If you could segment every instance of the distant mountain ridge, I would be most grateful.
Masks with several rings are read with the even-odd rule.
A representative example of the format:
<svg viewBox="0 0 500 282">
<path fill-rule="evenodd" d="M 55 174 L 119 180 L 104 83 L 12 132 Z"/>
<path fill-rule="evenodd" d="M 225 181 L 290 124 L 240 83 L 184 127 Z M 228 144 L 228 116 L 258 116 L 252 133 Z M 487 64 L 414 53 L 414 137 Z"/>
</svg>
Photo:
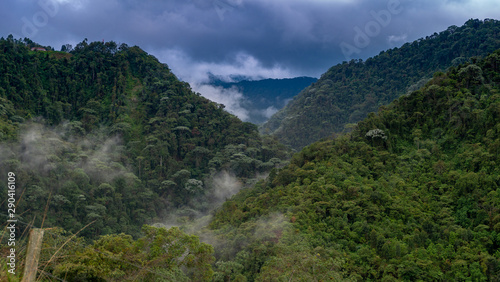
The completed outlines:
<svg viewBox="0 0 500 282">
<path fill-rule="evenodd" d="M 270 79 L 252 80 L 242 77 L 235 82 L 227 82 L 212 76 L 209 84 L 213 86 L 217 86 L 229 89 L 234 87 L 244 95 L 246 100 L 241 106 L 249 111 L 249 122 L 256 124 L 261 124 L 270 118 L 270 116 L 283 107 L 295 96 L 308 86 L 317 81 L 317 78 L 309 77 L 301 77 L 277 79 Z"/>
<path fill-rule="evenodd" d="M 274 135 L 283 143 L 299 149 L 320 139 L 345 130 L 346 125 L 360 121 L 371 112 L 375 112 L 380 106 L 385 105 L 411 90 L 416 90 L 437 71 L 444 71 L 449 67 L 463 63 L 475 56 L 483 57 L 500 47 L 500 21 L 489 19 L 484 20 L 470 19 L 462 27 L 452 26 L 446 30 L 390 50 L 384 51 L 378 55 L 365 61 L 359 60 L 352 60 L 332 67 L 316 82 L 305 89 L 298 95 L 284 108 L 272 116 L 261 128 L 262 133 Z"/>
</svg>

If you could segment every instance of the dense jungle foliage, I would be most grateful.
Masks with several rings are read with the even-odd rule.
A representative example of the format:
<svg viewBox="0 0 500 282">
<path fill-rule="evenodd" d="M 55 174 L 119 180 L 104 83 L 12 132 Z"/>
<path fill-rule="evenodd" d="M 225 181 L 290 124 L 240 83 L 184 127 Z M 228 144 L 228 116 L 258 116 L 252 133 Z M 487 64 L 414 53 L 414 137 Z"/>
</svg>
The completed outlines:
<svg viewBox="0 0 500 282">
<path fill-rule="evenodd" d="M 214 259 L 212 246 L 201 242 L 197 236 L 186 234 L 176 227 L 169 229 L 143 225 L 140 239 L 134 240 L 132 236 L 123 233 L 101 236 L 91 243 L 83 237 L 76 236 L 60 228 L 44 228 L 44 233 L 39 260 L 37 281 L 210 281 L 214 273 L 212 266 Z M 0 276 L 0 281 L 22 281 L 26 258 L 27 237 L 25 233 L 16 239 L 17 266 L 15 275 L 7 274 L 5 258 L 8 254 L 8 248 L 2 248 L 2 270 Z"/>
<path fill-rule="evenodd" d="M 255 125 L 242 122 L 236 117 L 226 112 L 223 105 L 214 103 L 192 91 L 187 83 L 179 81 L 167 66 L 138 48 L 112 42 L 82 42 L 69 52 L 30 51 L 37 44 L 28 39 L 18 40 L 11 37 L 0 39 L 0 173 L 5 176 L 9 170 L 17 175 L 17 187 L 20 197 L 17 214 L 25 223 L 34 220 L 34 225 L 48 227 L 57 226 L 74 233 L 90 222 L 96 222 L 80 234 L 88 238 L 123 232 L 139 237 L 142 224 L 159 222 L 175 210 L 180 218 L 191 218 L 208 211 L 231 195 L 235 189 L 278 166 L 288 157 L 288 150 L 271 138 L 261 138 Z M 238 184 L 221 191 L 213 183 L 221 173 Z M 6 183 L 2 182 L 0 191 L 7 191 Z M 4 200 L 7 193 L 1 193 L 0 200 Z"/>
<path fill-rule="evenodd" d="M 290 164 L 253 188 L 241 191 L 219 209 L 210 225 L 215 237 L 214 243 L 216 259 L 216 281 L 486 281 L 500 281 L 500 49 L 484 60 L 451 68 L 447 73 L 438 72 L 424 87 L 400 98 L 357 124 L 350 134 L 310 145 L 294 156 Z"/>
<path fill-rule="evenodd" d="M 242 122 L 223 110 L 223 106 L 208 101 L 175 77 L 167 67 L 138 48 L 108 42 L 80 43 L 71 52 L 29 51 L 36 44 L 27 39 L 21 41 L 9 37 L 0 41 L 0 175 L 7 175 L 8 170 L 16 173 L 19 269 L 24 268 L 28 226 L 43 227 L 45 232 L 38 274 L 40 280 L 55 281 L 458 281 L 500 281 L 500 87 L 500 49 L 483 59 L 473 58 L 469 62 L 450 67 L 446 73 L 438 72 L 420 88 L 409 92 L 353 126 L 351 132 L 307 146 L 283 167 L 288 151 L 273 139 L 260 137 L 254 125 Z M 256 182 L 256 175 L 269 171 L 269 176 L 237 194 L 200 221 L 188 221 L 209 211 L 247 183 Z M 186 224 L 180 228 L 143 224 L 161 222 L 173 212 Z M 0 261 L 4 262 L 8 249 L 5 243 L 7 233 L 3 229 Z M 23 278 L 5 274 L 6 264 L 2 263 L 1 280 Z M 2 182 L 0 202 L 5 203 L 6 183 Z M 477 22 L 484 25 L 493 21 Z"/>
<path fill-rule="evenodd" d="M 390 50 L 384 51 L 378 55 L 365 61 L 359 60 L 354 60 L 334 66 L 324 73 L 318 81 L 305 89 L 284 108 L 271 117 L 261 128 L 261 132 L 274 135 L 283 143 L 299 149 L 323 138 L 350 128 L 350 124 L 359 122 L 371 112 L 375 112 L 380 106 L 388 104 L 398 97 L 412 91 L 419 89 L 437 71 L 444 71 L 451 66 L 456 66 L 467 61 L 474 56 L 484 57 L 500 47 L 500 21 L 487 19 L 483 21 L 479 20 L 469 20 L 462 27 L 452 26 L 446 30 Z"/>
</svg>

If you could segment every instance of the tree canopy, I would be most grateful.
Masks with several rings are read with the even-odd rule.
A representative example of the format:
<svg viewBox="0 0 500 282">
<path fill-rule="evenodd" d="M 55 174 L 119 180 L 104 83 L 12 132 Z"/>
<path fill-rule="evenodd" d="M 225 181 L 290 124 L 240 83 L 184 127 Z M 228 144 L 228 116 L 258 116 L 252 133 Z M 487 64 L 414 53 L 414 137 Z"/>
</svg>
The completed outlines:
<svg viewBox="0 0 500 282">
<path fill-rule="evenodd" d="M 217 265 L 215 277 L 221 277 L 219 281 L 226 281 L 245 276 L 249 281 L 278 280 L 419 281 L 495 281 L 500 279 L 500 166 L 500 49 L 483 60 L 451 68 L 447 73 L 439 72 L 420 89 L 400 98 L 359 122 L 351 133 L 310 145 L 294 156 L 290 164 L 249 190 L 244 190 L 225 203 L 217 212 L 210 226 L 214 236 L 226 245 L 215 245 Z"/>
<path fill-rule="evenodd" d="M 194 209 L 201 213 L 208 213 L 220 199 L 213 199 L 217 187 L 210 184 L 213 177 L 223 171 L 233 174 L 236 181 L 246 183 L 280 165 L 289 157 L 289 150 L 271 138 L 261 138 L 255 125 L 243 122 L 223 109 L 223 105 L 212 102 L 191 90 L 189 84 L 178 80 L 168 67 L 136 46 L 118 45 L 114 42 L 82 42 L 64 52 L 50 51 L 31 51 L 31 47 L 39 45 L 28 39 L 20 40 L 11 37 L 0 39 L 0 170 L 2 174 L 12 171 L 19 175 L 17 188 L 26 195 L 20 202 L 18 213 L 26 221 L 35 220 L 35 226 L 59 226 L 74 233 L 93 220 L 98 220 L 81 234 L 89 238 L 107 234 L 125 233 L 139 236 L 142 224 L 157 222 L 179 209 Z M 6 189 L 6 183 L 1 183 L 1 190 Z"/>
<path fill-rule="evenodd" d="M 426 83 L 436 71 L 444 71 L 450 67 L 469 61 L 473 57 L 483 57 L 500 48 L 500 21 L 487 19 L 483 21 L 472 19 L 460 27 L 452 26 L 446 30 L 387 51 L 383 51 L 378 55 L 365 61 L 359 60 L 352 60 L 332 67 L 322 75 L 320 79 L 305 89 L 281 110 L 271 117 L 261 128 L 262 133 L 275 135 L 281 142 L 294 148 L 299 149 L 323 138 L 349 130 L 349 125 L 361 121 L 371 112 L 376 112 L 380 106 L 386 105 L 401 96 L 418 89 Z"/>
</svg>

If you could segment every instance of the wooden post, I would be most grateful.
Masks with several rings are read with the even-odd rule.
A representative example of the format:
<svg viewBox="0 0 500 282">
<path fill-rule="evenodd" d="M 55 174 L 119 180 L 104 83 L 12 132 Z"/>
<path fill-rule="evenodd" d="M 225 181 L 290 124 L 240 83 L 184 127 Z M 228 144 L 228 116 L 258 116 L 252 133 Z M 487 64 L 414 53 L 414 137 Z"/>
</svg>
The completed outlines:
<svg viewBox="0 0 500 282">
<path fill-rule="evenodd" d="M 32 228 L 30 232 L 28 247 L 25 266 L 24 271 L 22 282 L 34 282 L 36 278 L 38 267 L 39 258 L 41 250 L 44 231 L 43 229 L 36 228 Z"/>
</svg>

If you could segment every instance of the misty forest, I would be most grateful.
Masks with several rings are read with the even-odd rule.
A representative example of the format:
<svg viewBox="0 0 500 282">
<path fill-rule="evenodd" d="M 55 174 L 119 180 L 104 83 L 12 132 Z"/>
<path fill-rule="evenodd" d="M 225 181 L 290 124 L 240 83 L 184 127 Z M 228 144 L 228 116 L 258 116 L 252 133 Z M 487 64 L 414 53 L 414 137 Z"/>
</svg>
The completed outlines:
<svg viewBox="0 0 500 282">
<path fill-rule="evenodd" d="M 31 229 L 40 228 L 44 233 L 36 274 L 40 281 L 500 281 L 500 20 L 469 20 L 461 27 L 454 26 L 365 60 L 353 60 L 330 67 L 319 79 L 305 78 L 294 80 L 228 83 L 220 81 L 212 82 L 223 87 L 246 87 L 262 105 L 282 108 L 261 125 L 243 121 L 226 110 L 224 105 L 210 101 L 177 77 L 167 66 L 135 45 L 82 41 L 75 46 L 65 45 L 59 51 L 26 38 L 0 38 L 0 195 L 2 223 L 7 222 L 8 174 L 15 173 L 17 274 L 8 274 L 9 229 L 0 230 L 0 281 L 22 281 Z M 255 115 L 251 121 L 262 124 L 264 117 Z"/>
</svg>

